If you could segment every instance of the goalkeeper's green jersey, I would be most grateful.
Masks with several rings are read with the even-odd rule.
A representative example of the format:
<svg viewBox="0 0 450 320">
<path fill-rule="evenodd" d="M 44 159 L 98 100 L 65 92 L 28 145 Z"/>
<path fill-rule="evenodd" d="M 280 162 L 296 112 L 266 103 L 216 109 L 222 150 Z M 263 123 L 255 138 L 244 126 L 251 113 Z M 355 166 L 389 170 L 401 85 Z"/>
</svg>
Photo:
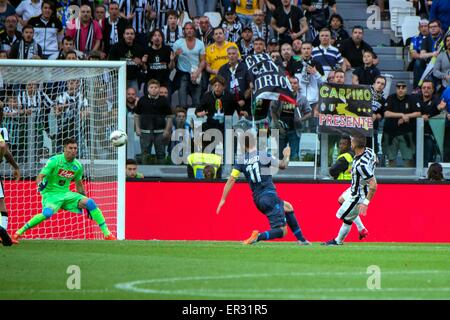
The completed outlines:
<svg viewBox="0 0 450 320">
<path fill-rule="evenodd" d="M 72 180 L 78 181 L 82 180 L 83 172 L 83 168 L 80 162 L 75 159 L 70 162 L 66 160 L 64 154 L 59 154 L 50 158 L 39 173 L 45 175 L 44 180 L 46 183 L 48 180 L 48 184 L 42 192 L 42 194 L 58 192 L 65 192 L 70 191 L 69 187 Z"/>
</svg>

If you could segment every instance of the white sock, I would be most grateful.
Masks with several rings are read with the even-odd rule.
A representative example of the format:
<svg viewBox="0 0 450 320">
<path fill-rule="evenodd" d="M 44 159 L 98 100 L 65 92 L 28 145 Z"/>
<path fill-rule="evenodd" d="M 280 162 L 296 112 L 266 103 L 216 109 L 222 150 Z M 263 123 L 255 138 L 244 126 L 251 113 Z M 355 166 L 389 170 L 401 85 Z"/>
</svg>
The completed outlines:
<svg viewBox="0 0 450 320">
<path fill-rule="evenodd" d="M 351 229 L 351 225 L 350 225 L 343 223 L 339 231 L 339 233 L 336 239 L 334 240 L 338 243 L 343 243 L 344 240 L 346 236 L 347 236 Z"/>
<path fill-rule="evenodd" d="M 353 222 L 356 224 L 358 231 L 363 231 L 361 230 L 365 229 L 365 227 L 363 223 L 362 222 L 361 218 L 358 215 L 354 220 Z"/>
<path fill-rule="evenodd" d="M 6 216 L 1 216 L 2 220 L 1 218 L 1 226 L 6 230 L 7 230 L 8 222 L 8 217 Z"/>
</svg>

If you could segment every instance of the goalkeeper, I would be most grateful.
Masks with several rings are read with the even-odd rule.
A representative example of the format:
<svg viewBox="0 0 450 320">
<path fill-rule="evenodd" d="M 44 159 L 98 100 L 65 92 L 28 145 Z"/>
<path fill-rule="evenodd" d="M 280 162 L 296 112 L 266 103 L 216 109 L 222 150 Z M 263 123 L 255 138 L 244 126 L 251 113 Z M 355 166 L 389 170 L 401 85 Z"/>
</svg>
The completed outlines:
<svg viewBox="0 0 450 320">
<path fill-rule="evenodd" d="M 85 192 L 82 182 L 83 168 L 80 162 L 76 160 L 77 150 L 77 143 L 75 139 L 70 138 L 63 141 L 64 153 L 53 156 L 49 159 L 44 167 L 40 172 L 36 180 L 38 185 L 38 189 L 42 196 L 42 203 L 43 209 L 42 213 L 36 215 L 31 219 L 11 237 L 13 242 L 17 244 L 19 239 L 27 230 L 32 228 L 49 218 L 61 208 L 76 213 L 81 213 L 82 209 L 86 209 L 93 220 L 97 222 L 106 240 L 116 240 L 115 236 L 109 231 L 102 213 L 93 200 L 85 196 Z M 77 192 L 72 192 L 69 188 L 72 180 L 75 181 Z"/>
</svg>

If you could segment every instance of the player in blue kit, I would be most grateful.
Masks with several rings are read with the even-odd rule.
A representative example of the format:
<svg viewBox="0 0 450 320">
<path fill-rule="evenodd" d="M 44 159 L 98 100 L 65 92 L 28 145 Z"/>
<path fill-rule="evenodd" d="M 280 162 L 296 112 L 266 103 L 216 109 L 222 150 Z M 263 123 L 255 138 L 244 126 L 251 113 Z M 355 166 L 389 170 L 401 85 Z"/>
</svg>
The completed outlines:
<svg viewBox="0 0 450 320">
<path fill-rule="evenodd" d="M 270 172 L 270 167 L 277 167 L 284 170 L 289 165 L 290 149 L 289 145 L 283 151 L 283 160 L 279 160 L 269 155 L 265 152 L 258 151 L 256 147 L 256 138 L 252 137 L 246 137 L 245 146 L 245 154 L 238 157 L 230 176 L 224 188 L 222 197 L 216 211 L 218 215 L 229 193 L 241 172 L 243 172 L 247 181 L 249 182 L 253 195 L 254 202 L 259 211 L 263 213 L 268 218 L 270 226 L 270 230 L 262 232 L 254 230 L 249 238 L 242 243 L 247 244 L 253 244 L 259 241 L 269 240 L 284 237 L 287 233 L 286 223 L 296 237 L 300 245 L 310 245 L 310 242 L 305 239 L 295 216 L 293 207 L 290 203 L 279 198 L 272 180 L 272 176 Z"/>
</svg>

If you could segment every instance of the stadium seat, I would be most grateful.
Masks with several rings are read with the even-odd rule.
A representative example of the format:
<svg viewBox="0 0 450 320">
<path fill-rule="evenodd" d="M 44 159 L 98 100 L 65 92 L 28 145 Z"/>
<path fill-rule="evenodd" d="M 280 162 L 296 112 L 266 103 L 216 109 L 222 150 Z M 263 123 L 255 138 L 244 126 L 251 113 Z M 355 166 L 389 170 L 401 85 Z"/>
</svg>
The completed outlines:
<svg viewBox="0 0 450 320">
<path fill-rule="evenodd" d="M 402 29 L 402 25 L 405 17 L 410 16 L 415 16 L 416 14 L 415 8 L 412 5 L 412 3 L 405 0 L 390 0 L 389 4 L 391 16 L 391 30 L 394 31 L 395 37 L 401 37 Z M 414 28 L 417 30 L 417 27 Z"/>
<path fill-rule="evenodd" d="M 420 17 L 416 16 L 409 16 L 405 17 L 401 27 L 403 42 L 405 44 L 407 39 L 416 35 L 417 35 L 418 31 L 418 27 L 420 19 Z"/>
<path fill-rule="evenodd" d="M 204 15 L 208 17 L 210 21 L 211 26 L 214 28 L 218 27 L 222 19 L 220 13 L 216 12 L 205 12 L 205 14 Z"/>
<path fill-rule="evenodd" d="M 381 74 L 382 76 L 386 78 L 386 83 L 385 90 L 383 92 L 383 96 L 386 100 L 389 95 L 391 90 L 391 87 L 393 79 L 393 75 L 389 74 Z"/>
</svg>

